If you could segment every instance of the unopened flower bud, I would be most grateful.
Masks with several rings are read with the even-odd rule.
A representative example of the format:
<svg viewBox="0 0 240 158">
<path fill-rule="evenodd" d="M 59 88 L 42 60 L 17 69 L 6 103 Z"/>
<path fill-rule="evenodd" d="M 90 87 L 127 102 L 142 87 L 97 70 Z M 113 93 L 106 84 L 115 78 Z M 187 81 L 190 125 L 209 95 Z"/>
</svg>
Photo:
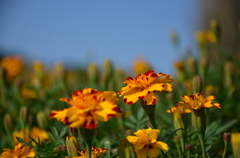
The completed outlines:
<svg viewBox="0 0 240 158">
<path fill-rule="evenodd" d="M 123 139 L 119 141 L 118 148 L 118 154 L 119 158 L 137 158 L 134 147 L 133 146 L 127 139 Z"/>
<path fill-rule="evenodd" d="M 37 122 L 40 128 L 42 129 L 46 129 L 48 125 L 48 122 L 47 117 L 44 111 L 39 111 L 37 114 Z"/>
<path fill-rule="evenodd" d="M 113 72 L 113 66 L 111 61 L 107 59 L 106 59 L 103 64 L 103 74 L 107 75 L 108 77 L 112 76 Z"/>
<path fill-rule="evenodd" d="M 66 139 L 66 144 L 68 155 L 71 157 L 78 156 L 78 150 L 80 150 L 80 147 L 77 140 L 74 136 L 67 136 Z"/>
<path fill-rule="evenodd" d="M 191 150 L 192 147 L 191 144 L 186 144 L 185 147 L 186 150 Z"/>
<path fill-rule="evenodd" d="M 88 72 L 88 77 L 90 81 L 92 84 L 96 84 L 98 82 L 99 78 L 99 73 L 98 66 L 94 63 L 90 63 L 88 67 L 87 74 Z"/>
<path fill-rule="evenodd" d="M 223 139 L 224 141 L 228 141 L 228 143 L 231 139 L 231 133 L 225 132 L 223 135 Z"/>
<path fill-rule="evenodd" d="M 231 87 L 232 85 L 232 79 L 233 69 L 234 67 L 232 62 L 228 61 L 226 63 L 225 61 L 224 68 L 224 85 L 227 87 Z"/>
<path fill-rule="evenodd" d="M 200 77 L 201 76 L 195 76 L 194 78 L 193 76 L 192 83 L 192 93 L 201 93 L 202 91 L 202 81 Z"/>
<path fill-rule="evenodd" d="M 175 143 L 179 143 L 180 139 L 180 137 L 175 135 L 174 137 L 174 141 Z"/>
<path fill-rule="evenodd" d="M 19 118 L 22 123 L 26 123 L 27 122 L 28 114 L 28 110 L 26 106 L 22 106 L 20 110 L 19 117 Z"/>
<path fill-rule="evenodd" d="M 216 19 L 211 19 L 210 22 L 210 26 L 211 30 L 215 35 L 217 39 L 218 41 L 220 37 L 220 32 L 221 34 L 220 30 L 220 26 Z"/>
<path fill-rule="evenodd" d="M 13 124 L 11 115 L 8 113 L 4 115 L 4 127 L 6 131 L 10 131 L 13 130 Z"/>
</svg>

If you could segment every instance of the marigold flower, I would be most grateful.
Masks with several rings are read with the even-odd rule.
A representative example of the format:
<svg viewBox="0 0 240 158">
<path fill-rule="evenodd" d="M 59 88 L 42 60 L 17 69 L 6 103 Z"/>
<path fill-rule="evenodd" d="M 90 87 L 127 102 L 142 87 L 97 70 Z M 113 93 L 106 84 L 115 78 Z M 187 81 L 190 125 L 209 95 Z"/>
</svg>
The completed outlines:
<svg viewBox="0 0 240 158">
<path fill-rule="evenodd" d="M 37 127 L 32 128 L 29 132 L 29 129 L 26 128 L 23 132 L 23 130 L 21 130 L 17 132 L 13 132 L 12 137 L 13 135 L 13 141 L 16 143 L 18 143 L 17 139 L 16 138 L 16 137 L 20 138 L 26 142 L 30 141 L 29 140 L 29 136 L 33 138 L 34 140 L 38 142 L 38 140 L 39 138 L 41 142 L 42 141 L 49 139 L 48 133 L 45 131 Z"/>
<path fill-rule="evenodd" d="M 174 124 L 175 130 L 181 129 L 179 128 L 181 128 L 185 129 L 185 125 L 183 119 L 182 120 L 182 115 L 187 113 L 191 113 L 192 111 L 188 109 L 184 109 L 184 107 L 182 106 L 175 106 L 177 107 L 173 107 L 167 110 L 167 112 L 173 115 L 174 120 Z M 179 130 L 178 132 L 177 130 L 177 135 L 180 137 L 184 137 L 183 136 L 185 132 L 183 130 Z"/>
<path fill-rule="evenodd" d="M 6 69 L 7 73 L 7 78 L 8 80 L 12 80 L 15 77 L 19 75 L 22 70 L 23 66 L 23 62 L 22 58 L 21 58 L 17 56 L 9 56 L 5 57 L 1 60 L 0 65 L 2 67 Z"/>
<path fill-rule="evenodd" d="M 173 115 L 174 118 L 178 118 L 182 117 L 182 115 L 187 113 L 191 113 L 191 110 L 187 109 L 186 108 L 185 110 L 183 106 L 175 106 L 177 107 L 173 107 L 167 110 L 166 112 L 167 112 Z"/>
<path fill-rule="evenodd" d="M 216 42 L 216 37 L 214 33 L 211 31 L 207 30 L 205 31 L 198 31 L 195 33 L 195 37 L 198 42 L 203 43 L 212 43 Z"/>
<path fill-rule="evenodd" d="M 156 103 L 156 97 L 153 91 L 164 91 L 168 92 L 172 91 L 172 85 L 168 83 L 173 81 L 172 76 L 161 73 L 157 73 L 157 74 L 152 70 L 150 70 L 144 74 L 139 74 L 136 78 L 128 77 L 124 83 L 127 83 L 127 86 L 124 87 L 117 93 L 121 95 L 119 96 L 124 96 L 124 101 L 125 103 L 130 105 L 135 103 L 138 99 L 144 100 L 145 105 L 152 105 Z"/>
<path fill-rule="evenodd" d="M 137 74 L 143 73 L 151 69 L 151 65 L 145 60 L 142 58 L 138 58 L 134 60 L 133 65 L 133 71 L 136 75 Z"/>
<path fill-rule="evenodd" d="M 0 158 L 24 158 L 35 157 L 36 155 L 36 154 L 33 148 L 30 148 L 26 146 L 25 147 L 23 143 L 18 143 L 20 144 L 16 144 L 14 148 L 14 150 L 8 149 L 4 149 L 4 151 L 1 155 Z"/>
<path fill-rule="evenodd" d="M 195 93 L 192 95 L 187 96 L 187 95 L 179 97 L 181 98 L 185 101 L 183 102 L 179 102 L 175 105 L 179 106 L 183 106 L 184 108 L 188 108 L 194 110 L 198 110 L 204 108 L 210 108 L 214 107 L 221 108 L 221 105 L 218 103 L 214 103 L 211 101 L 217 97 L 213 96 L 210 96 L 206 97 L 203 95 L 199 93 Z"/>
<path fill-rule="evenodd" d="M 96 148 L 94 145 L 92 148 L 91 158 L 99 158 L 107 151 L 109 150 L 102 148 Z M 86 148 L 85 150 L 81 151 L 78 152 L 82 155 L 81 156 L 73 157 L 74 158 L 88 158 L 87 152 Z"/>
<path fill-rule="evenodd" d="M 72 98 L 61 98 L 60 100 L 68 103 L 72 106 L 71 107 L 58 111 L 52 111 L 50 115 L 51 118 L 57 118 L 57 120 L 62 122 L 73 128 L 84 127 L 84 128 L 93 129 L 97 127 L 98 121 L 104 121 L 102 122 L 108 121 L 110 117 L 116 117 L 120 115 L 121 113 L 120 109 L 119 109 L 115 103 L 115 102 L 119 101 L 117 94 L 113 91 L 107 91 L 101 92 L 97 90 L 90 88 L 85 88 L 85 89 L 74 91 L 72 94 Z"/>
<path fill-rule="evenodd" d="M 147 129 L 141 129 L 134 133 L 137 136 L 128 136 L 127 138 L 129 142 L 133 144 L 134 147 L 138 158 L 144 158 L 148 157 L 150 158 L 154 158 L 159 156 L 159 152 L 158 149 L 161 149 L 162 151 L 166 151 L 168 150 L 168 146 L 166 143 L 159 141 L 157 141 L 157 138 L 161 130 L 149 128 Z"/>
</svg>

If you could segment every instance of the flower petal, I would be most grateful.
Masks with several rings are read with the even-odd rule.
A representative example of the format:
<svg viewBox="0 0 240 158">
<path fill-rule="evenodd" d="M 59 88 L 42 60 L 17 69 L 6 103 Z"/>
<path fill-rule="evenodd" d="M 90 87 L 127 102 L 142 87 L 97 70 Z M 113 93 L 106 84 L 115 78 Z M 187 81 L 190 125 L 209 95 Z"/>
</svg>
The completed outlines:
<svg viewBox="0 0 240 158">
<path fill-rule="evenodd" d="M 136 150 L 137 158 L 147 158 L 147 150 L 149 149 L 146 148 L 144 148 L 140 150 Z"/>
<path fill-rule="evenodd" d="M 148 93 L 144 98 L 144 103 L 147 105 L 152 105 L 156 104 L 156 97 L 154 93 L 155 92 L 148 92 Z"/>
<path fill-rule="evenodd" d="M 97 120 L 102 121 L 104 122 L 109 120 L 110 117 L 115 117 L 117 114 L 119 110 L 117 106 L 114 102 L 106 101 L 102 102 L 100 102 L 98 106 L 100 107 L 96 108 L 92 113 L 93 117 Z"/>
<path fill-rule="evenodd" d="M 139 138 L 135 136 L 127 136 L 127 138 L 126 139 L 131 143 L 135 143 L 138 139 L 139 141 Z"/>
<path fill-rule="evenodd" d="M 164 84 L 162 83 L 153 83 L 155 84 L 151 84 L 148 89 L 148 91 L 163 91 L 164 89 Z"/>
<path fill-rule="evenodd" d="M 155 158 L 159 156 L 159 153 L 158 148 L 151 146 L 150 145 L 147 152 L 147 156 L 150 158 Z"/>
<path fill-rule="evenodd" d="M 169 149 L 167 144 L 163 142 L 159 141 L 158 141 L 154 144 L 152 145 L 162 150 L 163 151 L 167 151 Z"/>
</svg>

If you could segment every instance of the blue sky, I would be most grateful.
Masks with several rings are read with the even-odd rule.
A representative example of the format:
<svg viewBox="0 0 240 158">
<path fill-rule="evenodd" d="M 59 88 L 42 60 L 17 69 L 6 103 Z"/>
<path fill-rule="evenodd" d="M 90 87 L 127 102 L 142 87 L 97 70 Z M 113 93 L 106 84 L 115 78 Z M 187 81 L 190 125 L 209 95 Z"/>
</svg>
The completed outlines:
<svg viewBox="0 0 240 158">
<path fill-rule="evenodd" d="M 61 61 L 64 63 L 73 63 L 79 65 L 83 65 L 92 62 L 97 62 L 100 66 L 105 58 L 112 60 L 115 66 L 129 70 L 135 58 L 141 56 L 151 63 L 155 70 L 165 73 L 172 73 L 174 69 L 172 65 L 174 61 L 182 57 L 184 51 L 189 48 L 194 50 L 195 44 L 193 33 L 199 28 L 199 11 L 197 1 L 188 0 L 174 1 L 165 1 L 155 0 L 151 1 L 135 0 L 123 0 L 119 1 L 113 0 L 91 1 L 75 0 L 69 1 L 59 0 L 43 1 L 23 0 L 21 1 L 13 0 L 0 1 L 0 50 L 16 52 L 32 60 L 40 60 L 51 66 L 57 61 Z M 181 43 L 180 48 L 177 49 L 172 45 L 169 34 L 173 30 L 177 31 L 180 35 Z"/>
</svg>

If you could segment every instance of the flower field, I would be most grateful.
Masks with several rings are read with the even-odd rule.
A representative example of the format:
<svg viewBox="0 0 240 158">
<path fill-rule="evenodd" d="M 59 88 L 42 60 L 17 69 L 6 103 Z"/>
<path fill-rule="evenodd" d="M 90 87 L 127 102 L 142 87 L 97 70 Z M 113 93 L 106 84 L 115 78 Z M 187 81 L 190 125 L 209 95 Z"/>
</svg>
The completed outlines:
<svg viewBox="0 0 240 158">
<path fill-rule="evenodd" d="M 217 23 L 208 30 L 197 31 L 195 35 L 198 46 L 197 56 L 187 53 L 173 65 L 175 69 L 175 74 L 167 74 L 155 71 L 148 62 L 141 59 L 134 60 L 132 71 L 126 71 L 115 68 L 113 63 L 109 60 L 104 60 L 102 67 L 92 63 L 85 67 L 66 68 L 62 63 L 56 63 L 52 68 L 48 68 L 38 60 L 29 65 L 21 56 L 11 55 L 2 57 L 0 61 L 0 128 L 0 158 L 25 158 L 29 157 L 44 158 L 155 158 L 202 158 L 240 158 L 240 94 L 240 57 L 239 50 L 232 50 L 221 44 L 221 36 Z M 178 44 L 177 35 L 173 37 L 174 46 Z"/>
</svg>

